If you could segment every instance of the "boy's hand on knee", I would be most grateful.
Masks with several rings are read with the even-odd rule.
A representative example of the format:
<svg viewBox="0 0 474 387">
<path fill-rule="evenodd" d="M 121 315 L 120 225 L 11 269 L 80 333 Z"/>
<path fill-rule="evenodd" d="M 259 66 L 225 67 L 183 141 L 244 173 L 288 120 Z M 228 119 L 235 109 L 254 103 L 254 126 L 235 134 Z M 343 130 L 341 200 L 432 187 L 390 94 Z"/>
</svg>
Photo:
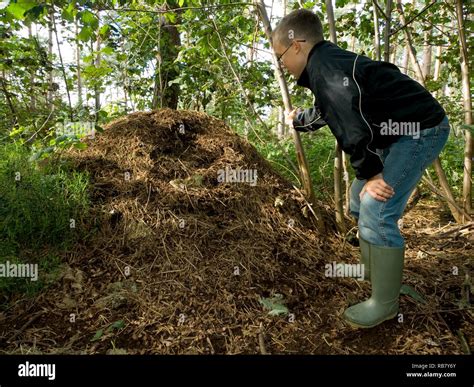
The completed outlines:
<svg viewBox="0 0 474 387">
<path fill-rule="evenodd" d="M 363 196 L 366 192 L 372 196 L 375 199 L 379 201 L 386 201 L 392 197 L 395 193 L 392 187 L 384 181 L 382 173 L 374 176 L 367 181 L 360 193 L 360 199 L 362 200 Z"/>
</svg>

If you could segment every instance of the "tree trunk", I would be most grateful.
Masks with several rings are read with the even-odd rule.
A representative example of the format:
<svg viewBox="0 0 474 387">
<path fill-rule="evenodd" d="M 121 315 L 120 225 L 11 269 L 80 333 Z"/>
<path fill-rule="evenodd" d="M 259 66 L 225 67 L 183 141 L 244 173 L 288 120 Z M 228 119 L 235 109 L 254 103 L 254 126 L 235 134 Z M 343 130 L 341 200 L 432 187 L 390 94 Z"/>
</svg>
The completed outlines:
<svg viewBox="0 0 474 387">
<path fill-rule="evenodd" d="M 415 71 L 416 76 L 419 82 L 424 85 L 425 82 L 423 72 L 419 63 L 416 57 L 416 53 L 414 47 L 412 37 L 408 27 L 403 29 L 405 36 L 407 44 L 409 57 L 412 65 Z M 401 24 L 404 25 L 406 24 L 406 21 L 403 10 L 401 0 L 397 0 L 397 9 L 399 13 L 399 16 Z"/>
<path fill-rule="evenodd" d="M 436 49 L 434 62 L 433 79 L 435 81 L 437 81 L 441 75 L 442 67 L 441 57 L 443 48 L 442 45 L 440 45 L 436 47 Z M 438 91 L 436 91 L 432 93 L 434 97 L 437 98 L 439 94 Z M 442 27 L 440 29 L 442 34 L 444 31 L 444 26 L 440 26 Z"/>
<path fill-rule="evenodd" d="M 300 172 L 300 176 L 305 192 L 307 200 L 311 207 L 310 208 L 314 214 L 317 220 L 318 226 L 321 230 L 325 230 L 325 225 L 320 211 L 317 205 L 313 188 L 308 164 L 301 141 L 299 133 L 295 130 L 292 130 L 295 143 L 297 159 Z M 272 57 L 275 68 L 275 75 L 279 83 L 285 108 L 288 112 L 292 110 L 287 84 L 280 65 L 273 49 L 272 50 Z M 271 33 L 271 26 L 265 6 L 264 0 L 254 0 L 263 23 L 264 29 L 271 46 L 273 48 Z"/>
<path fill-rule="evenodd" d="M 96 121 L 97 121 L 99 116 L 98 112 L 99 112 L 101 108 L 101 104 L 100 97 L 101 95 L 99 86 L 96 84 L 94 88 L 95 101 Z M 101 56 L 100 52 L 101 48 L 101 41 L 99 33 L 97 36 L 95 51 L 96 51 L 95 64 L 96 67 L 100 67 L 101 63 Z"/>
<path fill-rule="evenodd" d="M 78 37 L 79 32 L 77 19 L 76 21 L 75 19 L 75 33 L 76 37 L 75 41 L 76 45 L 76 67 L 77 65 L 76 74 L 77 78 L 78 98 L 78 106 L 82 108 L 83 101 L 82 84 L 81 63 L 81 52 L 80 43 Z"/>
<path fill-rule="evenodd" d="M 280 105 L 278 108 L 277 133 L 277 135 L 279 139 L 282 139 L 284 137 L 285 133 L 284 128 L 285 130 L 285 117 L 284 110 Z"/>
<path fill-rule="evenodd" d="M 13 127 L 14 126 L 15 126 L 18 121 L 18 117 L 15 109 L 14 104 L 10 96 L 10 94 L 7 88 L 6 80 L 5 77 L 6 77 L 5 70 L 2 70 L 2 76 L 0 77 L 1 89 L 3 93 L 4 94 L 8 105 L 12 114 L 14 121 Z"/>
<path fill-rule="evenodd" d="M 348 156 L 345 152 L 342 152 L 343 160 L 343 179 L 345 183 L 345 205 L 344 212 L 347 217 L 350 217 L 350 192 L 351 184 L 349 170 L 349 164 L 350 162 Z M 351 43 L 351 49 L 354 53 L 355 52 L 355 48 L 356 40 L 355 36 L 352 36 Z"/>
<path fill-rule="evenodd" d="M 464 161 L 463 194 L 463 207 L 467 213 L 471 213 L 472 209 L 472 170 L 473 148 L 473 138 L 471 129 L 473 124 L 472 113 L 472 104 L 469 71 L 469 58 L 463 21 L 463 15 L 462 0 L 456 0 L 456 10 L 459 36 L 461 60 L 462 92 L 463 97 L 464 119 L 464 124 L 472 126 L 464 131 L 465 138 Z"/>
<path fill-rule="evenodd" d="M 455 202 L 454 196 L 452 192 L 441 164 L 439 157 L 432 163 L 436 172 L 441 186 L 448 201 L 448 205 L 453 216 L 458 223 L 463 223 L 465 218 L 463 213 L 450 202 Z M 425 87 L 425 81 L 421 67 L 416 57 L 414 48 L 413 46 L 411 34 L 408 28 L 404 28 L 405 35 L 411 60 L 419 81 Z M 403 26 L 406 22 L 403 11 L 401 0 L 397 0 L 397 6 L 400 16 L 400 21 Z"/>
<path fill-rule="evenodd" d="M 462 0 L 456 0 L 456 12 L 459 34 L 459 39 L 461 54 L 461 65 L 462 91 L 464 111 L 464 124 L 472 126 L 472 110 L 471 87 L 469 75 L 469 57 L 467 47 L 463 18 Z M 464 131 L 464 136 L 466 140 L 466 144 L 464 148 L 464 168 L 463 191 L 463 206 L 467 213 L 472 213 L 472 167 L 473 141 L 472 132 L 469 128 Z"/>
<path fill-rule="evenodd" d="M 157 71 L 155 75 L 154 95 L 152 102 L 152 109 L 156 109 L 160 107 L 168 107 L 172 109 L 177 109 L 179 98 L 179 85 L 175 83 L 168 87 L 169 82 L 177 78 L 179 74 L 172 65 L 178 56 L 181 45 L 180 35 L 176 25 L 169 23 L 165 17 L 160 17 L 160 44 L 159 51 L 157 55 Z M 167 9 L 168 5 L 164 4 L 161 9 Z M 180 23 L 178 14 L 176 24 Z"/>
<path fill-rule="evenodd" d="M 396 58 L 398 46 L 395 44 L 392 48 L 390 58 L 390 62 L 394 64 L 395 64 L 396 60 Z"/>
<path fill-rule="evenodd" d="M 53 109 L 53 98 L 54 94 L 53 93 L 54 89 L 53 80 L 53 70 L 52 66 L 53 58 L 53 22 L 54 14 L 53 8 L 51 5 L 48 12 L 48 59 L 50 67 L 48 71 L 48 82 L 47 103 L 48 109 Z"/>
<path fill-rule="evenodd" d="M 280 124 L 282 128 L 282 139 L 287 133 L 287 129 L 285 123 L 285 113 L 283 108 L 281 107 L 279 107 L 279 116 Z M 282 0 L 283 16 L 284 18 L 287 14 L 288 6 L 288 0 Z"/>
<path fill-rule="evenodd" d="M 408 74 L 409 68 L 409 53 L 408 44 L 405 44 L 403 52 L 402 62 L 401 67 L 402 71 L 404 74 Z"/>
<path fill-rule="evenodd" d="M 373 5 L 374 28 L 374 43 L 375 59 L 379 61 L 381 60 L 381 55 L 380 36 L 380 29 L 379 22 L 377 6 Z"/>
<path fill-rule="evenodd" d="M 342 151 L 336 139 L 335 146 L 335 154 L 333 176 L 334 174 L 334 187 L 335 203 L 336 223 L 340 232 L 345 234 L 346 230 L 344 219 L 342 180 L 343 168 L 343 160 Z M 337 39 L 334 15 L 332 3 L 332 0 L 325 0 L 330 36 L 331 41 L 335 44 L 337 44 Z"/>
<path fill-rule="evenodd" d="M 385 14 L 387 18 L 385 21 L 384 38 L 384 61 L 388 62 L 390 58 L 389 56 L 390 54 L 390 36 L 391 22 L 392 4 L 392 0 L 386 0 L 386 3 Z"/>
<path fill-rule="evenodd" d="M 35 76 L 35 72 L 32 71 L 30 77 L 30 91 L 31 89 L 30 98 L 30 113 L 34 113 L 36 109 L 36 93 L 34 92 Z M 31 21 L 28 25 L 28 36 L 31 42 L 33 40 L 32 27 Z"/>
<path fill-rule="evenodd" d="M 59 37 L 56 23 L 54 17 L 54 8 L 55 7 L 51 6 L 53 9 L 53 27 L 57 46 L 58 54 L 60 61 L 61 67 L 61 71 L 63 75 L 68 102 L 69 111 L 70 119 L 72 122 L 74 120 L 72 108 L 71 98 L 68 84 L 67 77 L 64 65 L 64 63 L 61 51 L 60 41 Z"/>
<path fill-rule="evenodd" d="M 440 57 L 442 53 L 442 46 L 438 46 L 436 50 L 436 56 L 434 66 L 433 80 L 438 80 L 441 72 L 442 67 L 442 63 L 441 62 Z"/>
<path fill-rule="evenodd" d="M 423 59 L 423 65 L 422 70 L 425 81 L 431 74 L 431 68 L 432 52 L 432 48 L 429 42 L 429 39 L 431 35 L 431 30 L 425 32 L 424 37 Z"/>
</svg>

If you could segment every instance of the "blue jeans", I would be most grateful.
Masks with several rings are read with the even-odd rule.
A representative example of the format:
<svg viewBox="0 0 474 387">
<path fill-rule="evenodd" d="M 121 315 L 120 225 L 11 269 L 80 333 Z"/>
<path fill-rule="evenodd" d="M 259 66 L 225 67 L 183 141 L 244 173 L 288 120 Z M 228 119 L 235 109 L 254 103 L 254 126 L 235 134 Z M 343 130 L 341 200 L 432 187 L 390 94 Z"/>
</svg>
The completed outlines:
<svg viewBox="0 0 474 387">
<path fill-rule="evenodd" d="M 403 136 L 389 147 L 379 151 L 384 162 L 383 179 L 394 189 L 395 195 L 385 202 L 379 201 L 366 192 L 360 200 L 359 195 L 367 180 L 355 179 L 351 186 L 350 209 L 351 214 L 358 219 L 359 233 L 360 237 L 373 245 L 392 247 L 404 247 L 404 240 L 398 228 L 398 221 L 401 217 L 412 192 L 421 178 L 424 171 L 438 156 L 447 141 L 450 129 L 448 118 L 446 116 L 440 124 L 432 128 L 420 130 L 418 140 L 411 136 Z"/>
</svg>

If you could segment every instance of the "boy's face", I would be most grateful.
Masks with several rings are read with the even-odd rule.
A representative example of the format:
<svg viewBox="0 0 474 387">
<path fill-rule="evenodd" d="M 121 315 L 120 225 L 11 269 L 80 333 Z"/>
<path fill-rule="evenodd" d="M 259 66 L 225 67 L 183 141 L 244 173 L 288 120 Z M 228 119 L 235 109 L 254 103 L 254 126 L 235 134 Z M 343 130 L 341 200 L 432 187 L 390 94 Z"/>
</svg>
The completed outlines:
<svg viewBox="0 0 474 387">
<path fill-rule="evenodd" d="M 307 48 L 307 43 L 293 40 L 290 46 L 283 46 L 279 40 L 274 43 L 274 49 L 278 58 L 283 54 L 280 60 L 280 62 L 284 68 L 285 68 L 297 79 L 298 79 L 306 66 L 307 62 L 307 58 L 309 50 Z"/>
</svg>

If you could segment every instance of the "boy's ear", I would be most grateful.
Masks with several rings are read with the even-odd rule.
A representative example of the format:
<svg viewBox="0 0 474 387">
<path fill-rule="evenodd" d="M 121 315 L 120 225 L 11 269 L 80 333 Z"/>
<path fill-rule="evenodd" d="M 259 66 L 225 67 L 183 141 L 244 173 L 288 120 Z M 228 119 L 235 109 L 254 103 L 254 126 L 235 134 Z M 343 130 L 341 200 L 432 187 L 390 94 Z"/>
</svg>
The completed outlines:
<svg viewBox="0 0 474 387">
<path fill-rule="evenodd" d="M 302 50 L 302 47 L 301 42 L 300 42 L 296 40 L 293 43 L 294 46 L 297 54 L 298 53 Z"/>
</svg>

